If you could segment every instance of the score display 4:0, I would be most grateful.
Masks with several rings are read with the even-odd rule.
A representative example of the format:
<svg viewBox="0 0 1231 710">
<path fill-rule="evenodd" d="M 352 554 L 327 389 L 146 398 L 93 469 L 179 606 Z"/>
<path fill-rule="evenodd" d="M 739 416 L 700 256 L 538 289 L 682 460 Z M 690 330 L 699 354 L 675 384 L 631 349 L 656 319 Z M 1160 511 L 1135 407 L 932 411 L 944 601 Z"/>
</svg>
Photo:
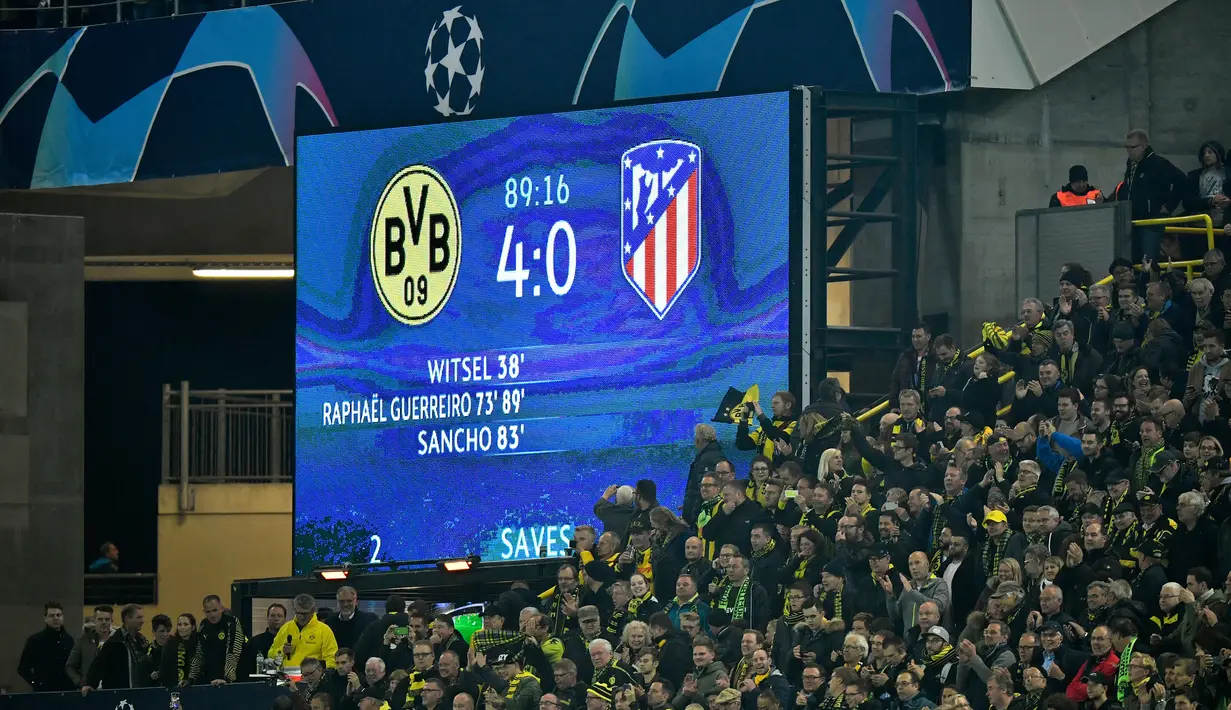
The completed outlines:
<svg viewBox="0 0 1231 710">
<path fill-rule="evenodd" d="M 569 187 L 564 176 L 561 172 L 555 179 L 550 175 L 543 176 L 542 180 L 544 184 L 540 187 L 530 176 L 524 176 L 519 179 L 515 177 L 509 177 L 505 184 L 505 204 L 507 208 L 513 209 L 519 206 L 519 195 L 523 202 L 520 206 L 528 207 L 534 205 L 544 205 L 567 204 L 570 194 Z M 542 198 L 538 197 L 542 188 Z"/>
<path fill-rule="evenodd" d="M 576 273 L 576 238 L 571 226 L 566 220 L 558 220 L 552 226 L 547 236 L 545 254 L 537 247 L 533 252 L 533 261 L 538 261 L 545 256 L 547 281 L 550 288 L 558 297 L 567 294 L 573 285 Z M 515 286 L 515 297 L 520 298 L 524 296 L 524 284 L 530 277 L 530 269 L 524 265 L 524 244 L 519 239 L 514 246 L 514 225 L 507 225 L 496 277 L 497 282 L 513 282 Z M 559 283 L 555 262 L 556 242 L 559 235 L 566 237 L 568 250 L 567 267 L 567 275 L 563 283 Z M 514 268 L 508 268 L 511 245 L 514 256 Z M 538 297 L 541 293 L 540 285 L 533 285 L 532 294 Z"/>
</svg>

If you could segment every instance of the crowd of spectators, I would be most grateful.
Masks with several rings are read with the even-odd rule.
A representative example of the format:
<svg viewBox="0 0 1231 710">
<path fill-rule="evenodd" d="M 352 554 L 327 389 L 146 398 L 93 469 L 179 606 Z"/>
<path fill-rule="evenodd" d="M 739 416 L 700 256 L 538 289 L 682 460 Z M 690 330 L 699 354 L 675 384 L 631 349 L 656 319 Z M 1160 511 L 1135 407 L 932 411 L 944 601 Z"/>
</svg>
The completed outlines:
<svg viewBox="0 0 1231 710">
<path fill-rule="evenodd" d="M 380 617 L 358 609 L 355 589 L 339 588 L 336 611 L 323 614 L 309 594 L 267 608 L 266 631 L 250 638 L 216 596 L 205 597 L 201 623 L 190 614 L 152 619 L 153 641 L 142 636 L 143 610 L 100 607 L 77 640 L 64 629 L 63 607 L 48 604 L 45 629 L 28 639 L 19 670 L 35 691 L 237 682 L 266 666 L 297 670 L 295 703 L 313 710 L 403 708 L 430 710 L 916 710 L 920 708 L 1022 710 L 1213 709 L 1231 695 L 1231 473 L 1229 469 L 1231 372 L 1225 346 L 1231 323 L 1231 280 L 1222 251 L 1211 249 L 1193 280 L 1148 258 L 1140 266 L 1118 258 L 1100 280 L 1080 263 L 1065 264 L 1055 293 L 1026 299 L 1014 324 L 986 323 L 971 358 L 953 337 L 918 326 L 892 372 L 888 412 L 878 418 L 852 414 L 837 380 L 824 380 L 802 412 L 792 392 L 776 392 L 767 411 L 755 400 L 733 417 L 735 447 L 756 452 L 748 471 L 737 471 L 712 424 L 695 425 L 695 454 L 678 512 L 659 504 L 655 480 L 609 486 L 594 504 L 595 524 L 575 527 L 574 555 L 559 565 L 554 587 L 536 591 L 519 582 L 483 607 L 483 628 L 464 640 L 448 615 L 391 595 Z M 1130 173 L 1153 152 L 1136 131 L 1129 134 Z M 1204 171 L 1221 167 L 1221 146 L 1203 146 Z M 1226 211 L 1221 185 L 1201 206 Z"/>
<path fill-rule="evenodd" d="M 1225 193 L 1227 174 L 1225 149 L 1218 140 L 1205 141 L 1196 151 L 1195 167 L 1186 173 L 1155 151 L 1145 130 L 1135 129 L 1127 133 L 1124 145 L 1127 156 L 1123 177 L 1113 190 L 1107 193 L 1091 184 L 1087 167 L 1074 164 L 1069 171 L 1068 182 L 1050 197 L 1050 207 L 1073 207 L 1112 201 L 1131 202 L 1131 219 L 1150 220 L 1179 216 L 1208 215 L 1218 235 L 1217 243 L 1224 251 L 1231 242 L 1231 199 Z M 1145 224 L 1133 226 L 1132 257 L 1134 262 L 1159 259 L 1177 261 L 1199 258 L 1201 245 L 1197 240 L 1183 240 L 1165 232 L 1165 225 Z"/>
</svg>

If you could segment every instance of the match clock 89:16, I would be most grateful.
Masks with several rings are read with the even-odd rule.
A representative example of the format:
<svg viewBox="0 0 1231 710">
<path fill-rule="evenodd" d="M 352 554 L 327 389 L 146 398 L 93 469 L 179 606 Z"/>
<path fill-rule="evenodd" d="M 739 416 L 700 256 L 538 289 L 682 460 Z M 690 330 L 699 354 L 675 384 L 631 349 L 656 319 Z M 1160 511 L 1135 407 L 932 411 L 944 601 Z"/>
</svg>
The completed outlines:
<svg viewBox="0 0 1231 710">
<path fill-rule="evenodd" d="M 455 287 L 460 266 L 462 233 L 460 213 L 455 197 L 442 175 L 427 165 L 413 165 L 399 171 L 386 185 L 377 204 L 371 228 L 369 253 L 374 284 L 384 307 L 396 320 L 409 325 L 421 325 L 430 321 L 443 309 Z"/>
</svg>

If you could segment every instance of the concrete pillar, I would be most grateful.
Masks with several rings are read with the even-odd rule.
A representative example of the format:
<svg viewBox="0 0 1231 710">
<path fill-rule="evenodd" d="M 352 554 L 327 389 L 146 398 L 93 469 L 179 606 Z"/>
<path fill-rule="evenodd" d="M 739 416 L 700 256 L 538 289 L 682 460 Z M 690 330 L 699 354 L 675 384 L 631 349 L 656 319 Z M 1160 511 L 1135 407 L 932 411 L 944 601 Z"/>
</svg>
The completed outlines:
<svg viewBox="0 0 1231 710">
<path fill-rule="evenodd" d="M 7 641 L 0 645 L 0 682 L 21 692 L 29 689 L 14 673 L 25 636 L 42 628 L 43 603 L 54 600 L 64 604 L 67 628 L 76 636 L 81 621 L 72 611 L 83 606 L 84 553 L 83 536 L 84 457 L 83 452 L 84 400 L 84 230 L 81 218 L 52 217 L 0 214 L 0 556 L 5 562 L 5 572 L 0 577 L 0 616 L 8 621 Z"/>
</svg>

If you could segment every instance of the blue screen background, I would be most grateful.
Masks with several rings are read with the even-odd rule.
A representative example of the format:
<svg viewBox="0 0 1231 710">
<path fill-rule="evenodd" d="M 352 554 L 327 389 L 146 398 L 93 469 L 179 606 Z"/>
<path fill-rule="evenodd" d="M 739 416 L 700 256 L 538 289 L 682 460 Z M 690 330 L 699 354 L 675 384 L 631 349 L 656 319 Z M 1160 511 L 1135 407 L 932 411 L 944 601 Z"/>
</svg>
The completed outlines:
<svg viewBox="0 0 1231 710">
<path fill-rule="evenodd" d="M 514 550 L 513 557 L 538 556 L 534 543 L 553 525 L 552 554 L 564 554 L 571 525 L 596 522 L 592 507 L 607 485 L 653 478 L 662 503 L 675 510 L 682 502 L 696 422 L 708 422 L 727 387 L 759 384 L 766 409 L 770 392 L 788 387 L 788 193 L 790 169 L 787 92 L 524 117 L 300 137 L 297 150 L 296 570 L 362 556 L 378 535 L 381 560 L 425 559 L 477 553 L 490 560 L 509 557 L 508 541 L 525 532 L 532 549 Z M 702 149 L 699 273 L 660 322 L 622 275 L 620 156 L 631 147 L 657 138 L 695 142 Z M 369 261 L 369 233 L 377 201 L 388 180 L 403 166 L 427 163 L 444 176 L 460 205 L 463 253 L 456 288 L 440 314 L 426 326 L 404 326 L 386 312 L 374 287 Z M 419 455 L 419 430 L 453 427 L 454 421 L 323 426 L 322 405 L 328 401 L 503 388 L 499 385 L 429 384 L 426 361 L 434 357 L 487 355 L 493 369 L 497 353 L 526 353 L 516 385 L 527 392 L 518 414 L 470 417 L 463 424 L 525 424 L 517 454 Z M 576 277 L 569 293 L 557 297 L 548 286 L 544 265 L 529 258 L 558 219 L 569 220 L 577 239 Z M 506 180 L 529 175 L 538 186 L 563 174 L 570 190 L 566 205 L 506 207 Z M 496 278 L 506 227 L 513 224 L 531 273 L 522 299 Z M 741 476 L 752 454 L 734 450 L 734 426 L 715 425 Z M 562 282 L 566 261 L 560 238 L 555 261 Z"/>
</svg>

